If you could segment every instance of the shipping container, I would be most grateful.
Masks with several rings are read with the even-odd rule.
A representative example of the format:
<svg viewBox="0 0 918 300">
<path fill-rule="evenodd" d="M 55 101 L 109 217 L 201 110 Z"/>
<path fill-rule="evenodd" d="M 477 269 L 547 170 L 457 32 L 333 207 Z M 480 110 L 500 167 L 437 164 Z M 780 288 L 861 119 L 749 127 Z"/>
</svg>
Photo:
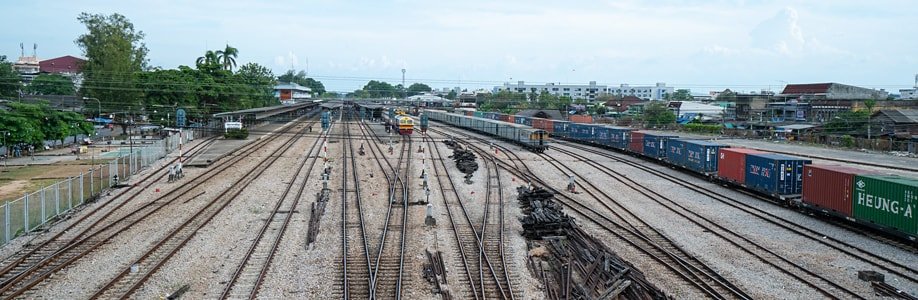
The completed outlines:
<svg viewBox="0 0 918 300">
<path fill-rule="evenodd" d="M 609 126 L 598 125 L 594 125 L 593 130 L 593 138 L 592 142 L 601 145 L 610 146 L 610 137 L 612 128 Z"/>
<path fill-rule="evenodd" d="M 496 114 L 496 120 L 506 122 L 511 122 L 510 117 L 510 115 L 497 113 L 499 114 Z"/>
<path fill-rule="evenodd" d="M 723 148 L 718 151 L 717 173 L 718 177 L 726 181 L 742 184 L 745 183 L 746 165 L 746 158 L 747 154 L 756 154 L 769 153 L 767 152 L 745 148 Z"/>
<path fill-rule="evenodd" d="M 571 123 L 570 126 L 571 127 L 570 132 L 570 138 L 586 142 L 591 142 L 593 135 L 593 126 L 588 124 L 576 123 Z"/>
<path fill-rule="evenodd" d="M 465 114 L 467 116 L 475 116 L 476 111 L 466 111 Z"/>
<path fill-rule="evenodd" d="M 718 154 L 720 148 L 727 148 L 730 146 L 703 140 L 671 139 L 667 144 L 666 159 L 671 163 L 700 173 L 707 174 L 717 172 Z"/>
<path fill-rule="evenodd" d="M 856 175 L 861 175 L 876 174 L 876 172 L 843 166 L 831 165 L 806 165 L 804 169 L 802 202 L 805 206 L 820 210 L 826 213 L 836 215 L 847 217 L 852 217 L 852 212 L 853 186 Z"/>
<path fill-rule="evenodd" d="M 517 124 L 515 118 L 517 116 L 512 115 L 508 115 L 508 121 L 506 122 Z M 522 125 L 524 124 L 519 124 Z"/>
<path fill-rule="evenodd" d="M 516 124 L 526 125 L 524 121 L 528 118 L 523 116 L 514 115 L 513 118 L 513 122 Z"/>
<path fill-rule="evenodd" d="M 773 153 L 765 153 L 761 154 L 749 154 L 746 158 L 746 169 L 745 186 L 754 190 L 773 195 L 798 195 L 802 193 L 803 170 L 804 165 L 811 163 L 811 160 Z"/>
<path fill-rule="evenodd" d="M 553 120 L 552 124 L 554 129 L 553 130 L 553 135 L 556 135 L 560 137 L 564 137 L 566 138 L 570 136 L 570 127 L 571 123 L 567 121 L 555 120 Z"/>
<path fill-rule="evenodd" d="M 643 154 L 644 148 L 644 137 L 645 133 L 638 131 L 632 131 L 630 135 L 630 141 L 629 139 L 628 149 L 633 152 Z"/>
<path fill-rule="evenodd" d="M 483 118 L 485 117 L 484 112 L 479 111 L 475 111 L 474 113 L 473 111 L 473 116 L 476 117 Z"/>
<path fill-rule="evenodd" d="M 593 119 L 592 116 L 588 115 L 571 115 L 570 114 L 569 119 L 572 123 L 593 123 Z"/>
<path fill-rule="evenodd" d="M 914 238 L 918 236 L 918 220 L 915 216 L 918 211 L 918 180 L 899 176 L 883 175 L 855 175 L 853 202 L 853 215 L 858 221 L 893 230 Z"/>
<path fill-rule="evenodd" d="M 643 140 L 644 149 L 642 153 L 646 156 L 654 158 L 664 158 L 666 155 L 666 150 L 667 142 L 671 139 L 679 138 L 678 136 L 647 133 L 644 133 Z"/>
<path fill-rule="evenodd" d="M 610 140 L 607 144 L 611 147 L 624 150 L 629 148 L 630 135 L 633 129 L 622 127 L 609 127 L 610 135 Z"/>
<path fill-rule="evenodd" d="M 531 126 L 534 128 L 541 129 L 546 131 L 550 133 L 554 133 L 554 120 L 550 119 L 534 118 L 532 118 L 531 122 Z"/>
</svg>

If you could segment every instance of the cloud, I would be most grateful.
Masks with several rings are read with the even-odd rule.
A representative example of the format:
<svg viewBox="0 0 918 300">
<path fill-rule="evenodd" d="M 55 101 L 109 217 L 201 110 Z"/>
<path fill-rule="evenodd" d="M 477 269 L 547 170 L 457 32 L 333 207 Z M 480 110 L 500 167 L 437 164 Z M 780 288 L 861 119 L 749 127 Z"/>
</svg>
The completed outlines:
<svg viewBox="0 0 918 300">
<path fill-rule="evenodd" d="M 804 48 L 807 42 L 802 30 L 798 23 L 799 17 L 797 10 L 791 7 L 787 7 L 780 11 L 773 17 L 758 24 L 750 33 L 752 40 L 752 47 L 760 49 L 770 51 L 785 55 L 798 55 Z"/>
<path fill-rule="evenodd" d="M 290 67 L 294 67 L 298 66 L 298 57 L 291 51 L 290 50 L 286 56 L 283 55 L 275 56 L 275 64 L 283 68 Z"/>
</svg>

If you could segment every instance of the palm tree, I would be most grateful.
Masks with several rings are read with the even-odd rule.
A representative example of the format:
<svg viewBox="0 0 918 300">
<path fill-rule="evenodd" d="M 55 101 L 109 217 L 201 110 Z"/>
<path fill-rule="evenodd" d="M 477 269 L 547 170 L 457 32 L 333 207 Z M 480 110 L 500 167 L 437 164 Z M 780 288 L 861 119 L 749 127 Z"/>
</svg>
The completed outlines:
<svg viewBox="0 0 918 300">
<path fill-rule="evenodd" d="M 219 64 L 219 51 L 216 52 L 208 50 L 203 57 L 198 57 L 196 61 L 196 65 L 198 66 L 198 69 L 200 69 L 204 66 L 208 66 L 216 64 Z"/>
<path fill-rule="evenodd" d="M 231 46 L 227 44 L 225 49 L 221 51 L 221 50 L 216 51 L 216 55 L 218 56 L 218 61 L 222 60 L 222 64 L 225 70 L 231 71 L 236 65 L 235 59 L 238 55 L 238 49 Z"/>
</svg>

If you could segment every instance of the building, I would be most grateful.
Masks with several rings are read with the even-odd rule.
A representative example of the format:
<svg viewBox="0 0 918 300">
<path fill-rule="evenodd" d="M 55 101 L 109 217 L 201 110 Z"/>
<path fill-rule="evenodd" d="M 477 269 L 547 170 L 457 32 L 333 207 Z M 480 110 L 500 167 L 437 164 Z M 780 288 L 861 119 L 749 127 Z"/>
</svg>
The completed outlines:
<svg viewBox="0 0 918 300">
<path fill-rule="evenodd" d="M 495 87 L 494 92 L 504 91 L 508 91 L 520 93 L 535 94 L 548 93 L 557 96 L 562 96 L 569 97 L 576 100 L 593 100 L 602 95 L 633 96 L 647 100 L 661 100 L 665 99 L 666 95 L 673 93 L 674 87 L 666 87 L 665 83 L 658 83 L 653 86 L 631 86 L 627 84 L 623 84 L 617 87 L 612 87 L 604 85 L 598 85 L 594 80 L 585 85 L 551 83 L 541 84 L 527 84 L 523 81 L 518 81 L 516 84 L 506 83 L 502 86 Z"/>
<path fill-rule="evenodd" d="M 888 98 L 888 93 L 884 90 L 878 90 L 859 87 L 836 83 L 815 83 L 813 84 L 788 84 L 778 96 L 787 99 L 810 100 L 820 99 L 831 100 L 841 100 L 845 99 L 850 100 L 858 100 L 871 99 L 882 100 Z"/>
<path fill-rule="evenodd" d="M 628 111 L 629 107 L 632 105 L 643 102 L 644 100 L 639 98 L 635 96 L 623 96 L 625 97 L 617 98 L 612 100 L 608 100 L 605 104 L 605 106 L 609 111 L 618 113 L 622 113 Z"/>
<path fill-rule="evenodd" d="M 915 87 L 910 89 L 900 89 L 899 91 L 900 95 L 900 99 L 905 100 L 914 100 L 918 99 L 918 86 Z"/>
<path fill-rule="evenodd" d="M 40 73 L 45 74 L 59 74 L 71 79 L 78 90 L 81 86 L 83 81 L 82 68 L 86 61 L 86 60 L 76 57 L 68 55 L 65 56 L 39 61 Z"/>
<path fill-rule="evenodd" d="M 874 135 L 892 135 L 907 136 L 918 135 L 918 110 L 914 109 L 885 109 L 877 111 L 871 115 L 871 130 Z"/>
<path fill-rule="evenodd" d="M 39 59 L 35 55 L 31 56 L 26 56 L 22 55 L 13 65 L 13 69 L 20 74 L 23 84 L 29 84 L 33 79 L 39 75 L 40 71 Z"/>
<path fill-rule="evenodd" d="M 282 104 L 293 104 L 300 102 L 311 101 L 312 96 L 312 92 L 310 88 L 294 83 L 280 83 L 274 87 L 274 96 L 279 99 Z"/>
</svg>

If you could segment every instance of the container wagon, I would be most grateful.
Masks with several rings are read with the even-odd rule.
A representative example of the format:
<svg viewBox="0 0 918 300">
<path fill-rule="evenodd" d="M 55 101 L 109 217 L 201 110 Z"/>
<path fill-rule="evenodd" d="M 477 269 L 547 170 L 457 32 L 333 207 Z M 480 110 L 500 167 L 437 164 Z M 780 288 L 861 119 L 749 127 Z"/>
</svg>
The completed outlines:
<svg viewBox="0 0 918 300">
<path fill-rule="evenodd" d="M 802 193 L 803 168 L 805 164 L 811 164 L 811 160 L 772 153 L 763 153 L 761 154 L 749 154 L 746 158 L 746 163 L 745 186 L 753 190 L 781 198 L 782 200 L 796 198 Z"/>
<path fill-rule="evenodd" d="M 855 175 L 853 202 L 853 216 L 858 222 L 906 237 L 914 241 L 918 236 L 918 220 L 915 216 L 918 211 L 918 180 L 899 176 L 881 175 Z"/>
<path fill-rule="evenodd" d="M 670 139 L 678 138 L 678 136 L 668 135 L 653 134 L 649 133 L 643 133 L 643 155 L 651 158 L 658 159 L 664 159 L 666 155 L 666 148 L 667 144 Z"/>
<path fill-rule="evenodd" d="M 767 152 L 752 149 L 742 148 L 723 148 L 718 150 L 717 177 L 724 181 L 742 185 L 745 183 L 746 167 L 746 159 L 748 154 L 759 154 Z"/>
<path fill-rule="evenodd" d="M 554 120 L 553 124 L 554 129 L 552 134 L 562 138 L 569 138 L 571 133 L 571 123 L 567 121 Z"/>
<path fill-rule="evenodd" d="M 640 131 L 633 131 L 630 135 L 628 146 L 628 150 L 635 153 L 643 154 L 644 148 L 644 139 L 645 133 Z"/>
<path fill-rule="evenodd" d="M 850 167 L 833 165 L 819 165 L 814 164 L 804 166 L 803 188 L 803 192 L 801 200 L 801 205 L 809 209 L 820 212 L 824 214 L 848 218 L 853 218 L 852 208 L 855 177 L 858 175 L 876 174 L 876 172 L 868 171 Z"/>
<path fill-rule="evenodd" d="M 531 125 L 533 128 L 545 130 L 551 134 L 553 134 L 555 129 L 554 124 L 555 120 L 551 119 L 535 118 L 531 118 Z"/>
<path fill-rule="evenodd" d="M 710 175 L 717 173 L 718 157 L 718 153 L 721 148 L 729 148 L 729 146 L 708 141 L 702 140 L 672 139 L 668 141 L 667 147 L 666 160 L 672 164 L 679 166 L 704 175 Z"/>
</svg>

